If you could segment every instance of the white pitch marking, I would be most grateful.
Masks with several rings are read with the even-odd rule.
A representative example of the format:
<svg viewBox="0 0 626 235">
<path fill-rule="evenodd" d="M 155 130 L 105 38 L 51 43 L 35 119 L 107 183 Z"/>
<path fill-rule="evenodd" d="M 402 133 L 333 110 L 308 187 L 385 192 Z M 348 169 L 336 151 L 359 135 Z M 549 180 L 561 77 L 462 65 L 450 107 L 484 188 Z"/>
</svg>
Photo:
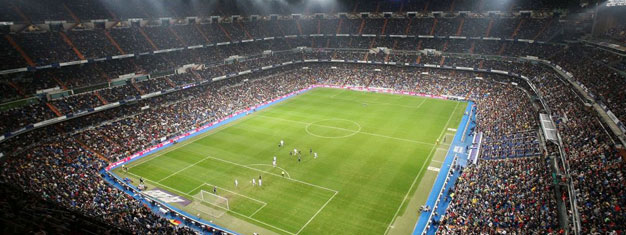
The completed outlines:
<svg viewBox="0 0 626 235">
<path fill-rule="evenodd" d="M 343 89 L 341 91 L 330 96 L 331 98 L 335 98 L 336 96 L 345 92 L 347 90 Z"/>
<path fill-rule="evenodd" d="M 273 165 L 267 164 L 248 164 L 248 166 L 255 166 L 259 165 L 266 166 L 272 166 L 273 168 Z M 276 166 L 276 168 L 280 169 L 285 172 L 287 177 L 290 178 L 291 178 L 289 173 L 284 169 L 280 167 Z"/>
<path fill-rule="evenodd" d="M 308 221 L 304 224 L 296 234 L 299 234 L 313 219 L 317 216 L 319 212 L 321 212 L 330 201 L 336 196 L 338 192 L 335 192 L 332 197 L 328 200 L 326 202 Z"/>
<path fill-rule="evenodd" d="M 160 182 L 165 180 L 185 170 L 192 167 L 205 160 L 210 157 L 208 156 L 202 159 L 203 160 L 198 161 L 193 164 L 186 167 L 180 170 L 175 172 L 160 180 L 158 181 Z"/>
<path fill-rule="evenodd" d="M 267 205 L 268 204 L 265 204 L 259 208 L 250 215 L 249 217 L 252 217 L 253 216 Z"/>
<path fill-rule="evenodd" d="M 243 217 L 245 217 L 256 222 L 260 223 L 273 228 L 279 230 L 288 234 L 295 235 L 294 233 L 277 227 L 259 220 L 255 219 L 251 217 L 232 210 L 227 210 L 231 213 L 233 213 Z M 163 187 L 166 188 L 170 189 L 183 195 L 188 196 L 192 198 L 196 198 L 191 195 L 185 193 L 170 187 L 157 182 L 149 179 L 145 180 L 150 181 Z M 130 172 L 126 173 L 136 176 L 134 177 L 141 177 L 137 175 Z"/>
<path fill-rule="evenodd" d="M 427 100 L 429 99 L 423 98 L 422 102 L 415 108 L 418 109 L 427 101 L 425 100 Z"/>
<path fill-rule="evenodd" d="M 263 204 L 267 204 L 266 202 L 256 199 L 249 197 L 245 195 L 240 194 L 233 191 L 231 191 L 227 189 L 219 187 L 219 186 L 208 183 L 204 183 L 203 185 L 206 185 L 210 187 L 213 186 L 219 189 L 235 194 L 246 198 L 260 203 Z"/>
<path fill-rule="evenodd" d="M 304 184 L 315 187 L 323 189 L 330 191 L 334 193 L 318 211 L 309 220 L 296 234 L 302 231 L 313 219 L 334 197 L 334 196 L 338 194 L 338 191 L 321 186 L 290 178 L 286 178 L 286 179 Z M 242 167 L 272 175 L 279 177 L 283 177 L 282 176 L 269 172 L 260 170 L 255 168 L 244 165 L 226 160 L 209 156 L 207 156 L 207 158 L 211 158 L 216 160 L 221 161 Z M 245 215 L 232 211 L 231 212 L 244 216 L 248 218 L 267 225 L 269 224 L 264 223 Z M 284 231 L 290 234 L 294 234 L 293 233 L 277 228 L 278 229 L 282 231 Z M 182 193 L 185 195 L 191 196 L 190 195 Z M 270 226 L 274 228 L 276 228 L 276 227 L 269 225 Z M 163 185 L 157 182 L 155 182 L 158 184 Z M 256 212 L 256 210 L 253 214 L 253 216 Z M 181 191 L 176 190 L 179 192 Z"/>
<path fill-rule="evenodd" d="M 314 125 L 333 129 L 351 131 L 356 131 L 354 130 L 353 130 L 337 127 L 323 125 L 315 124 L 307 122 L 298 121 L 287 119 L 268 116 L 257 114 L 258 117 L 263 117 L 273 119 L 290 122 L 302 124 L 307 125 Z M 380 137 L 392 139 L 409 142 L 433 146 L 435 145 L 434 143 L 430 143 L 419 141 L 401 138 L 373 133 L 365 132 L 361 131 L 357 133 L 363 134 Z"/>
<path fill-rule="evenodd" d="M 305 130 L 308 134 L 316 137 L 323 138 L 346 138 L 354 135 L 360 132 L 362 128 L 360 124 L 351 120 L 344 119 L 340 119 L 334 118 L 336 119 L 326 119 L 310 123 L 306 125 Z M 344 130 L 348 131 L 352 131 L 353 132 L 342 136 L 335 136 L 337 137 L 319 135 L 312 133 L 309 129 L 310 126 L 318 126 L 327 128 L 332 129 Z M 344 128 L 340 128 L 331 126 L 316 124 L 317 123 L 325 121 L 329 121 L 330 120 L 340 120 L 350 122 L 357 125 L 358 126 L 358 130 L 352 130 Z"/>
<path fill-rule="evenodd" d="M 147 160 L 142 162 L 138 162 L 138 164 L 130 166 L 128 169 L 132 169 L 132 168 L 143 164 L 153 160 L 168 153 L 169 152 L 183 147 L 189 144 L 197 142 L 195 141 L 196 140 L 192 141 L 190 139 L 186 139 L 183 144 L 177 144 L 173 146 L 171 146 L 163 150 L 158 151 L 155 153 L 140 158 L 140 159 L 150 157 L 148 156 L 153 155 L 153 154 L 157 156 L 153 156 Z M 216 133 L 218 133 L 217 129 L 220 128 L 225 128 L 230 127 L 225 125 L 224 125 L 219 127 L 215 128 L 208 133 L 199 134 L 198 136 L 192 137 L 192 139 L 200 137 L 203 138 L 210 136 Z M 243 119 L 238 119 L 241 120 Z"/>
<path fill-rule="evenodd" d="M 196 190 L 205 185 L 205 183 L 203 183 L 201 184 L 195 188 L 188 192 L 186 193 L 189 194 Z"/>
<path fill-rule="evenodd" d="M 384 102 L 366 101 L 362 101 L 350 99 L 342 98 L 337 98 L 335 94 L 335 96 L 319 95 L 315 94 L 318 96 L 329 97 L 333 99 L 341 100 L 359 103 L 364 103 L 378 105 L 386 105 L 402 107 L 408 108 L 419 109 L 427 99 L 428 98 L 423 98 L 423 101 L 419 104 L 416 106 L 406 105 L 396 104 Z"/>
<path fill-rule="evenodd" d="M 220 161 L 228 163 L 242 167 L 256 171 L 265 173 L 271 175 L 277 176 L 282 178 L 282 176 L 280 175 L 258 169 L 234 162 L 222 159 L 209 156 L 207 157 L 210 158 Z M 339 192 L 336 190 L 330 189 L 325 187 L 313 184 L 295 179 L 289 178 L 285 178 L 288 180 L 294 181 L 300 183 L 319 188 L 329 191 L 334 192 Z"/>
<path fill-rule="evenodd" d="M 178 144 L 174 146 L 171 146 L 164 150 L 158 151 L 158 154 L 156 153 L 155 152 L 156 156 L 153 156 L 147 160 L 142 162 L 140 162 L 137 164 L 129 167 L 128 169 L 132 169 L 132 168 L 143 164 L 153 160 L 168 153 L 169 152 L 185 146 L 191 143 L 196 142 L 194 141 L 184 141 L 186 142 L 182 144 Z M 145 156 L 141 158 L 148 157 L 149 156 Z"/>
<path fill-rule="evenodd" d="M 440 168 L 430 166 L 429 165 L 427 169 L 431 171 L 439 172 L 440 170 Z"/>
</svg>

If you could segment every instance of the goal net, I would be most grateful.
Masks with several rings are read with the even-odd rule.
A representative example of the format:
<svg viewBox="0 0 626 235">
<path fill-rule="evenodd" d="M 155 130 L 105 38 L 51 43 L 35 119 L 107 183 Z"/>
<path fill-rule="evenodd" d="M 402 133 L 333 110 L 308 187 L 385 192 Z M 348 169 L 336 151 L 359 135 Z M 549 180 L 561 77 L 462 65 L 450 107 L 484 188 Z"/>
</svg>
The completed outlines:
<svg viewBox="0 0 626 235">
<path fill-rule="evenodd" d="M 230 210 L 228 200 L 226 197 L 223 197 L 207 191 L 201 190 L 200 195 L 200 199 L 205 202 L 210 204 L 221 208 L 226 210 Z"/>
<path fill-rule="evenodd" d="M 197 201 L 193 202 L 192 202 L 191 206 L 196 212 L 200 212 L 197 216 L 201 216 L 200 214 L 206 215 L 210 216 L 208 218 L 219 218 L 226 213 L 227 210 L 218 207 L 204 202 L 200 200 Z M 207 218 L 205 217 L 203 216 L 200 218 Z"/>
</svg>

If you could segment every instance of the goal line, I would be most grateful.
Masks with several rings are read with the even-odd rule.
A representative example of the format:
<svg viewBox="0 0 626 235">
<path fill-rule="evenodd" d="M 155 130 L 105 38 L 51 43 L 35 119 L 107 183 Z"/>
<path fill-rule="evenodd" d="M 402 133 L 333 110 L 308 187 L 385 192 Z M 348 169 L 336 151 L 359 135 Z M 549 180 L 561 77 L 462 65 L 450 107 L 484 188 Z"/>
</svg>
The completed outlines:
<svg viewBox="0 0 626 235">
<path fill-rule="evenodd" d="M 234 212 L 250 217 L 253 216 L 268 204 L 268 203 L 230 190 L 212 185 L 213 184 L 204 183 L 186 194 L 190 195 L 200 203 L 218 210 Z M 215 187 L 216 192 L 210 191 Z"/>
<path fill-rule="evenodd" d="M 221 196 L 218 195 L 212 192 L 204 191 L 206 190 L 201 190 L 200 193 L 200 199 L 205 202 L 221 208 L 226 210 L 230 210 L 228 198 Z"/>
</svg>

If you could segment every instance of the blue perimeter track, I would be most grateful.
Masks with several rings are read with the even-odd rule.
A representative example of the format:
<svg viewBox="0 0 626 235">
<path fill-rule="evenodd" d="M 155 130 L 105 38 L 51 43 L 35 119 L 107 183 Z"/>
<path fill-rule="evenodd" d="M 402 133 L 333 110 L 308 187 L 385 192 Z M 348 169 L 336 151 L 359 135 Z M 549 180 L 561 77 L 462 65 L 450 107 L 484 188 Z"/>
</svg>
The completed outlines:
<svg viewBox="0 0 626 235">
<path fill-rule="evenodd" d="M 434 216 L 430 219 L 438 221 L 441 217 L 445 215 L 447 208 L 451 202 L 450 198 L 448 194 L 462 172 L 458 169 L 452 169 L 452 173 L 448 183 L 445 184 L 446 178 L 452 165 L 455 155 L 457 156 L 457 161 L 456 166 L 464 168 L 467 164 L 468 154 L 467 147 L 472 145 L 471 130 L 466 135 L 465 141 L 462 141 L 463 137 L 463 133 L 465 129 L 470 130 L 475 127 L 475 112 L 473 112 L 474 103 L 469 101 L 463 117 L 448 151 L 445 159 L 439 172 L 425 205 L 431 208 L 435 208 L 435 204 L 439 196 L 439 192 L 444 188 L 437 209 L 426 212 L 422 212 L 414 228 L 413 235 L 419 235 L 425 232 L 428 234 L 435 234 L 439 226 L 431 226 L 425 231 L 428 220 L 433 212 L 437 212 L 437 216 Z"/>
</svg>

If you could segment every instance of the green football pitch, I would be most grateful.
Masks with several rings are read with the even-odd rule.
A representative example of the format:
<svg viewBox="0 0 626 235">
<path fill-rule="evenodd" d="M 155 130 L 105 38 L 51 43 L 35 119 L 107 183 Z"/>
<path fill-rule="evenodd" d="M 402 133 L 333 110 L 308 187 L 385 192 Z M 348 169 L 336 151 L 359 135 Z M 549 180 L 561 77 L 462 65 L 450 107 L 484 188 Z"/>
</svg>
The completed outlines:
<svg viewBox="0 0 626 235">
<path fill-rule="evenodd" d="M 113 172 L 122 177 L 129 177 L 137 186 L 139 176 L 143 178 L 148 189 L 159 189 L 189 200 L 187 204 L 171 202 L 170 205 L 218 225 L 243 234 L 255 232 L 262 234 L 404 234 L 411 232 L 419 214 L 418 207 L 425 201 L 465 110 L 466 102 L 326 88 L 316 88 L 225 125 L 133 162 L 127 166 L 128 173 L 117 167 Z M 252 185 L 252 179 L 258 180 L 262 176 L 262 186 Z M 273 166 L 273 156 L 277 158 L 276 167 Z M 296 148 L 301 154 L 290 154 Z M 284 146 L 279 147 L 280 140 L 284 140 Z M 319 155 L 310 154 L 310 150 Z"/>
</svg>

